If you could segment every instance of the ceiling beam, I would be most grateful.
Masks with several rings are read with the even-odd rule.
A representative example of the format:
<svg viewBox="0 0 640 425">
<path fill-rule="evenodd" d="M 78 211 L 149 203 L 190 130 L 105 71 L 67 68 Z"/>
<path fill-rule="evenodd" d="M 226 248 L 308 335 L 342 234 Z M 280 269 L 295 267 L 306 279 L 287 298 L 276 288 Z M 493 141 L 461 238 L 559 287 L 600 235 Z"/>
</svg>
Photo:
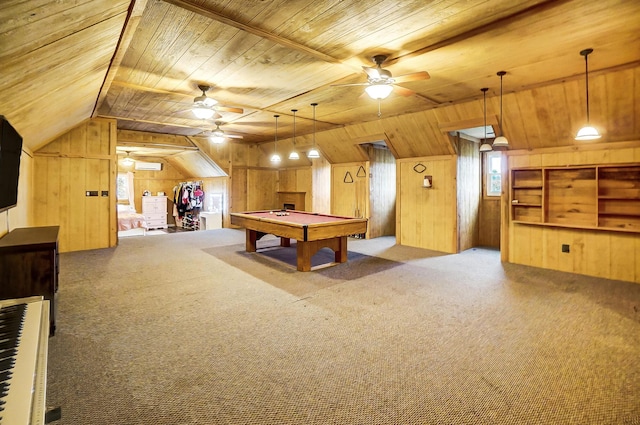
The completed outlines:
<svg viewBox="0 0 640 425">
<path fill-rule="evenodd" d="M 131 4 L 129 8 L 127 17 L 115 51 L 94 106 L 91 117 L 96 117 L 97 111 L 104 100 L 125 54 L 133 38 L 135 32 L 140 22 L 148 0 L 132 0 Z"/>
</svg>

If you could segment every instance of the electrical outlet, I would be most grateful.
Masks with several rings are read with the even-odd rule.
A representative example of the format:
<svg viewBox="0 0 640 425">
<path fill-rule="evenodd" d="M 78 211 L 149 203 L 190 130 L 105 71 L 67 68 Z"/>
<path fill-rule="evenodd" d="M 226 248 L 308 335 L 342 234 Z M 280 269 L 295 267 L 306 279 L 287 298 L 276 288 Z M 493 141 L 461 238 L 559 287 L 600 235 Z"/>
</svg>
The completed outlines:
<svg viewBox="0 0 640 425">
<path fill-rule="evenodd" d="M 568 244 L 562 244 L 561 249 L 562 252 L 565 253 L 569 253 L 570 251 L 570 245 Z"/>
</svg>

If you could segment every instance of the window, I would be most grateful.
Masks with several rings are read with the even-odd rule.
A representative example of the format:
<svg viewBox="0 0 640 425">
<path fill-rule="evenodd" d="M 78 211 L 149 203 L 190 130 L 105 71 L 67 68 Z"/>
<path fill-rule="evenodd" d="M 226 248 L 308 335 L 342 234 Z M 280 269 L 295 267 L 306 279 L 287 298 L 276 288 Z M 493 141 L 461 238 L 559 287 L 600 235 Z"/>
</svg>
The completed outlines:
<svg viewBox="0 0 640 425">
<path fill-rule="evenodd" d="M 116 184 L 117 200 L 120 201 L 129 201 L 129 183 L 127 173 L 118 173 L 117 178 Z"/>
<path fill-rule="evenodd" d="M 486 196 L 491 197 L 497 197 L 501 195 L 502 183 L 502 157 L 500 153 L 501 152 L 493 151 L 485 154 L 485 174 L 486 178 L 485 183 Z"/>
</svg>

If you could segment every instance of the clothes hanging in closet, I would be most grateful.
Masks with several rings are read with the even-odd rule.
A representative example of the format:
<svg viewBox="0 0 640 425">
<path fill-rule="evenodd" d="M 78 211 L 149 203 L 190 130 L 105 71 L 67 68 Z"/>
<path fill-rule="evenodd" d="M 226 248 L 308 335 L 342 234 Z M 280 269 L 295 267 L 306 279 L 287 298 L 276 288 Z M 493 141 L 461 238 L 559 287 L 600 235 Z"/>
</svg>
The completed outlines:
<svg viewBox="0 0 640 425">
<path fill-rule="evenodd" d="M 177 209 L 178 217 L 182 218 L 187 213 L 193 212 L 198 213 L 204 202 L 204 192 L 202 188 L 202 182 L 182 182 L 175 186 L 173 192 L 174 192 L 173 201 Z"/>
</svg>

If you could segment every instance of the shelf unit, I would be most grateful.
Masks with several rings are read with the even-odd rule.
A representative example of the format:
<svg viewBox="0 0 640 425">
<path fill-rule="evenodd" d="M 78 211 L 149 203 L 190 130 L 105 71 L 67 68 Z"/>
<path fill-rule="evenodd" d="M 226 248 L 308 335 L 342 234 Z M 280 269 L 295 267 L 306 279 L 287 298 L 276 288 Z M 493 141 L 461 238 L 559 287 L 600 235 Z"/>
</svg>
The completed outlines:
<svg viewBox="0 0 640 425">
<path fill-rule="evenodd" d="M 511 170 L 511 188 L 510 192 L 511 212 L 511 220 L 515 223 L 577 228 L 610 230 L 628 232 L 640 232 L 640 164 L 624 164 L 622 165 L 600 165 L 561 167 L 516 168 Z"/>
<path fill-rule="evenodd" d="M 543 196 L 543 174 L 542 169 L 513 169 L 511 173 L 511 190 L 512 220 L 520 222 L 539 223 L 543 222 L 543 210 L 542 206 Z"/>
<path fill-rule="evenodd" d="M 599 167 L 598 172 L 598 227 L 621 229 L 640 232 L 640 166 L 613 166 L 609 167 Z"/>
</svg>

